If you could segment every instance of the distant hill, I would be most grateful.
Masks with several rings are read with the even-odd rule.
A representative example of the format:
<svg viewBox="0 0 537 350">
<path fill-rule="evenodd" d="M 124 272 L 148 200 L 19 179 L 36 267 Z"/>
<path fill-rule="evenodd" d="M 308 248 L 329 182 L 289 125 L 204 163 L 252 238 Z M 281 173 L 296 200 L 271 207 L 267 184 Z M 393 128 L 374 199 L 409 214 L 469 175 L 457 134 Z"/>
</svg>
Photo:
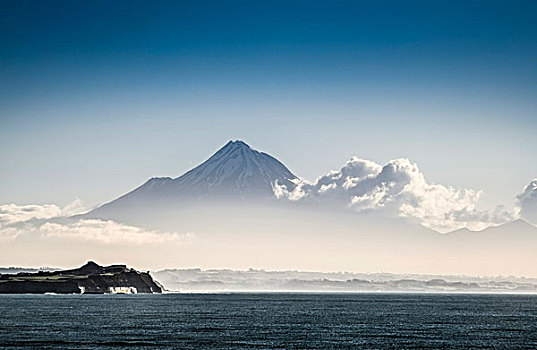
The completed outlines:
<svg viewBox="0 0 537 350">
<path fill-rule="evenodd" d="M 49 271 L 58 270 L 60 269 L 54 268 L 45 267 L 41 268 L 34 268 L 14 267 L 0 267 L 0 275 L 3 274 L 8 274 L 27 273 L 33 273 L 41 271 Z"/>
<path fill-rule="evenodd" d="M 398 274 L 380 273 L 322 272 L 292 271 L 270 271 L 251 269 L 242 271 L 221 269 L 206 270 L 198 269 L 167 269 L 151 273 L 164 284 L 167 289 L 186 292 L 227 291 L 284 291 L 351 292 L 377 291 L 392 292 L 460 292 L 527 293 L 537 293 L 537 278 L 518 278 L 502 276 L 494 277 L 484 277 L 441 275 Z"/>
</svg>

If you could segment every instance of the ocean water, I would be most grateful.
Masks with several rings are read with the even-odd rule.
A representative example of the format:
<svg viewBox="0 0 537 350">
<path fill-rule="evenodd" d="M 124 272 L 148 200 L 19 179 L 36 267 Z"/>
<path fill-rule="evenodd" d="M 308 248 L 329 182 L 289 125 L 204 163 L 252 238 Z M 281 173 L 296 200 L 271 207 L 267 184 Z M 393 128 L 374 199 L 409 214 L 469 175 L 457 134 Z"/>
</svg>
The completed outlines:
<svg viewBox="0 0 537 350">
<path fill-rule="evenodd" d="M 537 296 L 519 295 L 394 294 L 165 294 L 157 295 L 0 295 L 0 349 L 38 348 L 43 349 L 315 349 L 436 349 L 441 348 L 464 349 L 537 349 Z"/>
</svg>

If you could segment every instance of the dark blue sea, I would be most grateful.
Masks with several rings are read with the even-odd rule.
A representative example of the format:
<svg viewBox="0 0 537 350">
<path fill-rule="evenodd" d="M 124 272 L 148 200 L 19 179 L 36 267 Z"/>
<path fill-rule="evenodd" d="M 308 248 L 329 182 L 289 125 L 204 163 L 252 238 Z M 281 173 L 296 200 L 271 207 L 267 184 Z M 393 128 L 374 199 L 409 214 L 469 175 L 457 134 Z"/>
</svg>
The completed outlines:
<svg viewBox="0 0 537 350">
<path fill-rule="evenodd" d="M 161 295 L 0 295 L 0 348 L 5 349 L 198 349 L 435 349 L 441 348 L 462 349 L 537 349 L 537 296 L 519 295 L 394 294 L 165 294 Z"/>
</svg>

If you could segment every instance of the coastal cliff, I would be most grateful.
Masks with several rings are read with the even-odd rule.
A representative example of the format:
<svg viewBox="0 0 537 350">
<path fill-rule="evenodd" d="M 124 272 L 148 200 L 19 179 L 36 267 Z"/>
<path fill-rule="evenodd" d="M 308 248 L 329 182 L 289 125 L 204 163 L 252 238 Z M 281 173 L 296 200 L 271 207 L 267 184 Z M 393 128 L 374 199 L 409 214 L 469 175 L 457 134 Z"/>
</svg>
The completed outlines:
<svg viewBox="0 0 537 350">
<path fill-rule="evenodd" d="M 5 294 L 21 294 L 25 293 L 36 294 L 50 293 L 67 294 L 75 294 L 136 293 L 162 293 L 162 289 L 152 278 L 147 272 L 140 272 L 122 265 L 101 266 L 91 261 L 78 269 L 54 271 L 42 271 L 35 273 L 29 273 L 7 274 L 0 275 L 0 293 Z"/>
</svg>

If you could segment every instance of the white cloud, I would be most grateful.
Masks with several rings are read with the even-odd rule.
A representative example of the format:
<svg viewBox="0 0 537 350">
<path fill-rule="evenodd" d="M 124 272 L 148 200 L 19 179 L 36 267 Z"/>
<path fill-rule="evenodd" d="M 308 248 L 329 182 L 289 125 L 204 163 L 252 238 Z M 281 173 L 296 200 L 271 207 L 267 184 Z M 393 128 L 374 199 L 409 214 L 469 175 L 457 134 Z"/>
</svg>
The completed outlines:
<svg viewBox="0 0 537 350">
<path fill-rule="evenodd" d="M 62 208 L 54 204 L 38 205 L 22 205 L 10 204 L 0 206 L 0 243 L 12 242 L 23 235 L 32 235 L 44 239 L 60 239 L 85 242 L 92 242 L 106 244 L 154 244 L 179 242 L 191 239 L 194 235 L 190 233 L 183 234 L 153 231 L 112 221 L 80 219 L 76 220 L 67 218 L 85 211 L 81 201 L 77 199 L 72 203 Z M 34 219 L 62 219 L 60 220 L 50 220 L 44 223 L 40 221 L 30 221 Z"/>
<path fill-rule="evenodd" d="M 0 226 L 0 243 L 6 243 L 14 241 L 21 233 L 21 230 L 15 228 L 11 228 L 9 227 L 5 228 Z"/>
<path fill-rule="evenodd" d="M 534 179 L 530 184 L 526 186 L 524 190 L 517 198 L 519 202 L 520 209 L 520 213 L 523 218 L 537 225 L 537 179 Z"/>
<path fill-rule="evenodd" d="M 70 216 L 82 213 L 86 211 L 85 207 L 80 199 L 75 199 L 73 202 L 62 208 L 53 204 L 37 205 L 33 204 L 29 205 L 22 205 L 12 204 L 0 205 L 0 227 L 20 222 L 27 221 L 31 219 L 45 219 L 57 217 L 63 217 Z"/>
<path fill-rule="evenodd" d="M 8 204 L 4 205 L 0 205 L 0 242 L 4 243 L 13 241 L 19 237 L 22 233 L 30 231 L 35 231 L 35 227 L 30 224 L 22 225 L 17 225 L 32 219 L 45 219 L 69 216 L 84 212 L 84 207 L 81 200 L 77 199 L 63 208 L 53 204 L 38 205 L 34 204 L 26 205 Z"/>
<path fill-rule="evenodd" d="M 314 183 L 310 183 L 304 180 L 294 180 L 296 186 L 292 189 L 289 189 L 284 185 L 277 183 L 274 186 L 274 192 L 277 198 L 284 198 L 295 201 L 307 198 L 311 200 L 320 197 L 327 197 L 338 196 L 338 194 L 344 193 L 361 181 L 375 176 L 381 171 L 382 167 L 374 162 L 353 157 L 338 171 L 332 171 L 325 175 L 318 178 Z"/>
<path fill-rule="evenodd" d="M 108 221 L 92 219 L 90 220 L 80 220 L 67 224 L 63 224 L 48 222 L 40 226 L 38 230 L 45 238 L 57 238 L 73 240 L 99 242 L 97 243 L 110 244 L 152 244 L 176 242 L 184 241 L 193 238 L 193 234 L 189 233 L 183 234 L 162 232 L 147 230 L 134 226 L 126 225 L 109 220 Z"/>
<path fill-rule="evenodd" d="M 385 215 L 403 217 L 416 220 L 424 226 L 440 232 L 447 232 L 465 227 L 473 230 L 477 230 L 511 221 L 517 218 L 517 209 L 509 210 L 499 207 L 492 213 L 476 210 L 482 192 L 469 189 L 457 189 L 437 184 L 429 184 L 416 164 L 406 159 L 398 159 L 390 161 L 383 167 L 373 162 L 353 157 L 338 171 L 333 171 L 311 183 L 304 181 L 297 182 L 295 187 L 291 189 L 277 183 L 274 187 L 274 192 L 277 197 L 291 200 L 322 204 L 337 209 L 345 207 L 361 212 L 366 211 L 375 211 Z"/>
</svg>

